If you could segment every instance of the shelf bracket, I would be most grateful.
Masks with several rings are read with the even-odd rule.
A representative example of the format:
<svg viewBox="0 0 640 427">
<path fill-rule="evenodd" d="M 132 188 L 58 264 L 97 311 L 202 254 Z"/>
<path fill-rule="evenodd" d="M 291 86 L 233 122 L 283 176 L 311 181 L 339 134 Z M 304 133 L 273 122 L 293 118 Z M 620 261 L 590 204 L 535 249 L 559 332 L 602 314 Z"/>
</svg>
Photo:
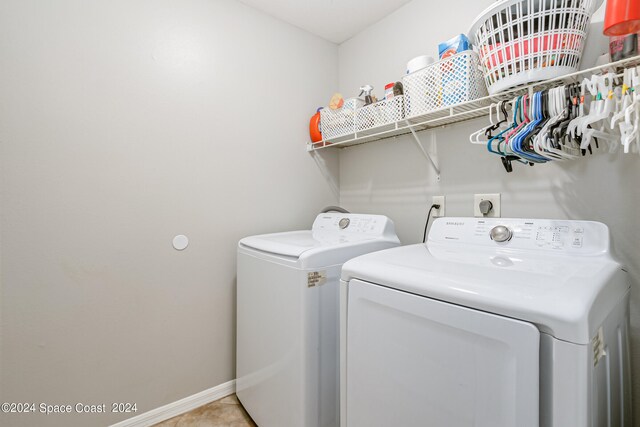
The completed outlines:
<svg viewBox="0 0 640 427">
<path fill-rule="evenodd" d="M 324 155 L 314 150 L 308 150 L 311 156 L 315 162 L 324 177 L 336 199 L 338 201 L 340 196 L 339 183 L 339 178 L 332 171 L 327 161 L 328 159 L 324 157 Z M 337 153 L 333 154 L 337 156 Z"/>
<path fill-rule="evenodd" d="M 417 145 L 425 157 L 430 163 L 436 174 L 436 179 L 439 183 L 441 179 L 441 174 L 440 169 L 436 161 L 432 157 L 424 148 L 417 134 L 409 122 L 410 121 L 405 121 Z"/>
</svg>

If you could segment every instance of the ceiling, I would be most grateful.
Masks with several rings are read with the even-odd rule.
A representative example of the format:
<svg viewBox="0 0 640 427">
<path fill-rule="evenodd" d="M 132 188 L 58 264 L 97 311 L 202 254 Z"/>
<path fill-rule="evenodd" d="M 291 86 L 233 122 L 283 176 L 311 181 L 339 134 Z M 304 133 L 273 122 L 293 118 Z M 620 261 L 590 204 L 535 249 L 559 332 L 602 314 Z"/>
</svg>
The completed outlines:
<svg viewBox="0 0 640 427">
<path fill-rule="evenodd" d="M 245 4 L 332 42 L 339 44 L 347 40 L 364 29 L 372 25 L 410 1 L 411 0 L 238 0 Z"/>
</svg>

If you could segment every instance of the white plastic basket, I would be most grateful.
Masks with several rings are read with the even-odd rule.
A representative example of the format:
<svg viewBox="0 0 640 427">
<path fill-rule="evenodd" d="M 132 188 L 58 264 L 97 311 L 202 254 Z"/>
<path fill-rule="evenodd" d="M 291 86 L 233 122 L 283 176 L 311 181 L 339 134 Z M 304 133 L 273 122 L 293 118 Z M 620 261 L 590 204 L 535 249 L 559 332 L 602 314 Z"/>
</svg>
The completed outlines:
<svg viewBox="0 0 640 427">
<path fill-rule="evenodd" d="M 485 81 L 490 94 L 495 94 L 507 89 L 534 82 L 558 77 L 578 70 L 591 15 L 601 4 L 603 0 L 501 0 L 487 9 L 474 21 L 470 34 L 474 44 L 479 53 Z"/>
<path fill-rule="evenodd" d="M 385 127 L 393 125 L 404 117 L 403 102 L 404 96 L 396 96 L 389 99 L 384 99 L 375 103 L 356 109 L 356 131 L 363 134 L 383 131 Z"/>
<path fill-rule="evenodd" d="M 321 117 L 320 120 L 320 130 L 325 141 L 334 141 L 340 137 L 348 135 L 354 134 L 356 130 L 355 123 L 355 115 L 356 109 L 364 106 L 364 101 L 358 98 L 350 98 L 345 101 L 342 108 L 337 110 L 333 110 L 327 107 L 320 110 Z"/>
<path fill-rule="evenodd" d="M 406 116 L 409 118 L 446 107 L 487 96 L 487 89 L 483 81 L 479 65 L 479 59 L 476 52 L 467 50 L 429 65 L 425 68 L 404 76 L 403 81 Z"/>
</svg>

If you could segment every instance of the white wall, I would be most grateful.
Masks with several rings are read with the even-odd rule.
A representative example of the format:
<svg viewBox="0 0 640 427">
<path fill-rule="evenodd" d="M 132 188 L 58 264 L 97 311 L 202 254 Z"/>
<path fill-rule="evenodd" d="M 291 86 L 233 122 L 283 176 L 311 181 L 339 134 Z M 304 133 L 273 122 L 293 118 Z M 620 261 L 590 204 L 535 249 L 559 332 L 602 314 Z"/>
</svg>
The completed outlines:
<svg viewBox="0 0 640 427">
<path fill-rule="evenodd" d="M 156 1 L 6 0 L 0 2 L 0 38 L 1 286 L 2 339 L 0 401 L 66 403 L 136 402 L 138 414 L 235 378 L 235 250 L 238 239 L 250 234 L 309 227 L 319 209 L 338 202 L 337 193 L 305 150 L 308 119 L 337 86 L 337 47 L 231 0 Z M 73 426 L 106 425 L 129 416 L 0 415 L 1 426 Z M 192 240 L 183 253 L 172 249 L 171 238 L 182 232 Z M 337 155 L 326 159 L 337 177 Z"/>
<path fill-rule="evenodd" d="M 424 223 L 432 195 L 446 195 L 446 215 L 473 216 L 473 193 L 502 193 L 502 217 L 565 218 L 602 221 L 610 226 L 615 250 L 629 269 L 632 288 L 632 327 L 633 367 L 635 371 L 634 388 L 636 407 L 640 401 L 640 231 L 638 216 L 640 209 L 640 160 L 637 155 L 601 154 L 571 163 L 528 166 L 516 164 L 513 173 L 506 174 L 497 156 L 490 155 L 483 146 L 472 146 L 468 141 L 469 133 L 486 126 L 487 120 L 481 119 L 419 134 L 425 146 L 429 147 L 433 133 L 437 142 L 437 155 L 442 169 L 441 182 L 436 182 L 434 172 L 409 135 L 340 150 L 340 203 L 351 211 L 386 214 L 394 220 L 401 240 L 406 244 L 421 241 Z M 493 1 L 451 0 L 445 2 L 413 1 L 339 47 L 339 76 L 341 92 L 346 96 L 355 96 L 359 86 L 369 83 L 375 86 L 377 95 L 382 95 L 384 84 L 401 78 L 408 60 L 420 54 L 429 54 L 437 58 L 437 44 L 457 34 L 467 32 L 474 18 Z M 603 12 L 598 11 L 583 60 L 586 68 L 593 66 L 596 57 L 606 49 L 607 41 L 601 34 Z"/>
</svg>

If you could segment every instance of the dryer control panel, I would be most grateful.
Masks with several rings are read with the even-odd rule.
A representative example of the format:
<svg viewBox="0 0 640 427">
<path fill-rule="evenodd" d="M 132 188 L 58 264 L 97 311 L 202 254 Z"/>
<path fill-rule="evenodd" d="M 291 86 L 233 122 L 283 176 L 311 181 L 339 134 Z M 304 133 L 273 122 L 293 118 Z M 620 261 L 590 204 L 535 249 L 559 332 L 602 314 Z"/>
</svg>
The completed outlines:
<svg viewBox="0 0 640 427">
<path fill-rule="evenodd" d="M 545 250 L 560 252 L 580 253 L 584 255 L 609 251 L 609 231 L 606 225 L 596 222 L 586 221 L 532 219 L 482 218 L 449 218 L 443 217 L 435 220 L 429 234 L 429 241 L 438 242 L 452 242 L 518 249 Z"/>
</svg>

